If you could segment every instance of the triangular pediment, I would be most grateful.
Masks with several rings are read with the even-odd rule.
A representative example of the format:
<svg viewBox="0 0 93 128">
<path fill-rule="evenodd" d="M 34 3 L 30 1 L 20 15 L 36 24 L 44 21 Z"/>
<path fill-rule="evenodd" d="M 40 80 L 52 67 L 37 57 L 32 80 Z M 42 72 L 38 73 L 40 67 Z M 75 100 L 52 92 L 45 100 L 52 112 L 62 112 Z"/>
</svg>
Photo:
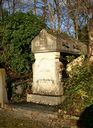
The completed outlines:
<svg viewBox="0 0 93 128">
<path fill-rule="evenodd" d="M 64 35 L 61 36 L 57 35 L 51 34 L 44 29 L 40 31 L 39 35 L 34 38 L 32 42 L 32 52 L 36 53 L 39 52 L 60 52 L 74 54 L 81 54 L 79 53 L 87 54 L 87 46 L 84 44 L 72 38 L 69 38 L 69 36 L 64 37 Z"/>
</svg>

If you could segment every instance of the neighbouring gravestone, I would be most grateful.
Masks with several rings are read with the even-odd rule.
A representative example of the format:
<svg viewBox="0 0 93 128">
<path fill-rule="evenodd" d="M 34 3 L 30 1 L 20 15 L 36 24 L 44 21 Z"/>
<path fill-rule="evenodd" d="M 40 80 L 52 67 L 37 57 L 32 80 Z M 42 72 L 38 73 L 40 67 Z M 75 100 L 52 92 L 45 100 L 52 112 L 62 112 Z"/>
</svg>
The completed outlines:
<svg viewBox="0 0 93 128">
<path fill-rule="evenodd" d="M 0 69 L 0 103 L 1 107 L 4 107 L 4 104 L 7 103 L 7 95 L 6 86 L 6 82 L 5 78 L 6 76 L 5 69 Z"/>
<path fill-rule="evenodd" d="M 82 66 L 84 62 L 85 58 L 85 57 L 86 56 L 82 55 L 78 57 L 71 62 L 67 64 L 67 66 L 66 70 L 69 75 L 69 77 L 72 77 L 73 72 L 73 68 L 77 66 Z"/>
<path fill-rule="evenodd" d="M 90 22 L 89 35 L 89 61 L 93 63 L 93 18 Z"/>
<path fill-rule="evenodd" d="M 27 102 L 32 102 L 41 104 L 56 105 L 60 104 L 63 102 L 64 98 L 63 88 L 62 77 L 62 71 L 64 68 L 64 66 L 60 58 L 61 58 L 61 51 L 62 53 L 75 54 L 79 54 L 80 52 L 80 50 L 81 48 L 85 55 L 86 50 L 86 46 L 85 45 L 81 45 L 81 43 L 80 42 L 77 46 L 77 42 L 72 43 L 74 42 L 73 41 L 69 39 L 69 40 L 62 38 L 58 38 L 58 37 L 53 35 L 49 33 L 45 30 L 42 30 L 38 36 L 32 41 L 32 52 L 34 53 L 35 57 L 35 62 L 33 65 L 33 81 L 32 90 L 32 94 L 27 94 Z M 78 46 L 79 44 L 79 48 Z"/>
</svg>

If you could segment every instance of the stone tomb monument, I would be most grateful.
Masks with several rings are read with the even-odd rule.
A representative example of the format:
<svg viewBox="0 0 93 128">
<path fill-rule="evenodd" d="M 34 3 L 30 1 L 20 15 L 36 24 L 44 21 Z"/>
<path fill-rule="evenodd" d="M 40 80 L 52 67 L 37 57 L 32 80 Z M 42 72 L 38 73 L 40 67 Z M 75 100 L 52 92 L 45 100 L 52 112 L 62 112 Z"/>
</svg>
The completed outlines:
<svg viewBox="0 0 93 128">
<path fill-rule="evenodd" d="M 57 105 L 62 103 L 64 99 L 64 95 L 62 81 L 62 71 L 64 67 L 63 63 L 60 61 L 61 55 L 60 53 L 65 54 L 63 53 L 79 55 L 81 51 L 85 54 L 87 53 L 85 45 L 80 43 L 76 41 L 76 42 L 71 39 L 67 39 L 67 37 L 63 38 L 65 36 L 61 37 L 58 37 L 60 36 L 50 34 L 50 33 L 43 29 L 38 36 L 34 37 L 36 38 L 32 41 L 32 51 L 34 54 L 35 58 L 35 62 L 33 65 L 33 81 L 32 90 L 32 94 L 27 94 L 27 102 L 32 102 L 42 104 L 53 105 Z"/>
</svg>

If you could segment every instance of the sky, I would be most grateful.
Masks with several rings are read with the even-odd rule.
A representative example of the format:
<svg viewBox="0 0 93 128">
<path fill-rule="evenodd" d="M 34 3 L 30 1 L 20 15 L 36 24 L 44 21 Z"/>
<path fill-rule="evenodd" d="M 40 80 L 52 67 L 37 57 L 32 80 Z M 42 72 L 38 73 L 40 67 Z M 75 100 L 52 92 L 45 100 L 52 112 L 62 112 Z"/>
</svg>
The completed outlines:
<svg viewBox="0 0 93 128">
<path fill-rule="evenodd" d="M 64 19 L 60 19 L 63 21 L 61 21 L 62 23 L 61 28 L 63 32 L 67 31 L 67 25 L 68 23 L 66 19 L 68 16 L 68 14 L 66 14 L 66 9 L 64 9 L 65 7 L 65 3 L 66 5 L 67 0 L 59 0 L 60 3 L 60 6 L 64 7 L 63 8 L 62 13 L 64 13 L 62 18 Z M 21 3 L 18 7 L 17 5 L 17 10 L 19 10 L 19 7 L 21 4 L 21 9 L 20 9 L 22 12 L 26 12 L 30 10 L 33 10 L 33 0 L 21 0 Z M 41 11 L 42 6 L 41 1 L 43 0 L 36 0 L 38 1 L 37 4 L 38 9 L 37 10 L 37 15 L 42 15 L 42 9 Z M 67 33 L 73 36 L 74 30 L 74 29 L 72 20 L 69 20 L 70 26 L 71 26 L 70 29 L 70 34 L 69 32 Z M 5 2 L 4 6 L 7 8 L 8 6 L 8 2 Z M 49 21 L 47 21 L 47 25 L 50 26 L 51 24 L 51 22 Z M 50 1 L 52 5 L 53 0 L 49 0 L 49 3 Z M 90 0 L 90 1 L 93 6 L 93 0 Z M 57 26 L 57 17 L 56 19 L 56 28 Z M 61 5 L 62 2 L 64 4 Z M 24 4 L 22 4 L 23 1 Z M 12 10 L 11 11 L 12 13 Z"/>
</svg>

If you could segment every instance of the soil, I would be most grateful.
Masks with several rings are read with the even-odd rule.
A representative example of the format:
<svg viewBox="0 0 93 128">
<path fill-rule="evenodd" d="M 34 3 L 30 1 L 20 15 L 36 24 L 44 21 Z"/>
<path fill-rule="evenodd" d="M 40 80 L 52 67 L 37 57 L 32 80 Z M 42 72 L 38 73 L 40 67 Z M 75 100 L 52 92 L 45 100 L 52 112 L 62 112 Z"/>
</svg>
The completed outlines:
<svg viewBox="0 0 93 128">
<path fill-rule="evenodd" d="M 46 106 L 31 104 L 12 104 L 10 105 L 5 105 L 7 106 L 3 109 L 0 109 L 0 128 L 22 128 L 20 127 L 25 128 L 77 128 L 76 124 L 77 120 L 77 118 L 69 116 L 70 115 L 64 115 L 64 118 L 63 116 L 59 114 L 58 110 L 54 107 Z"/>
</svg>

